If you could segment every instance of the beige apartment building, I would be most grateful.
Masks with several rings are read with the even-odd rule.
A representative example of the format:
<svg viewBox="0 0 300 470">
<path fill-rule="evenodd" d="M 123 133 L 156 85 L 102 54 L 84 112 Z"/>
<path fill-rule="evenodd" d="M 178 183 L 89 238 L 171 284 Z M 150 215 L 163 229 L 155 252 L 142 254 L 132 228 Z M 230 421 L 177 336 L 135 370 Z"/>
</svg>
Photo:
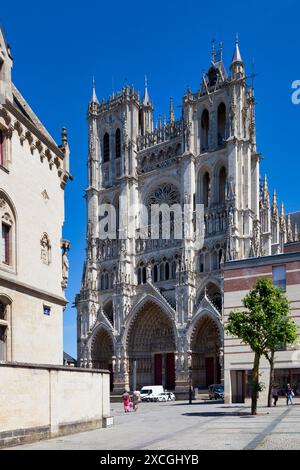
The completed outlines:
<svg viewBox="0 0 300 470">
<path fill-rule="evenodd" d="M 63 311 L 67 303 L 64 294 L 68 276 L 67 243 L 62 240 L 62 229 L 64 222 L 64 189 L 69 176 L 69 151 L 65 129 L 62 133 L 62 142 L 59 146 L 52 138 L 11 80 L 11 71 L 13 62 L 9 46 L 0 30 L 0 212 L 1 234 L 0 257 L 0 361 L 57 364 L 63 364 L 62 349 Z"/>
</svg>

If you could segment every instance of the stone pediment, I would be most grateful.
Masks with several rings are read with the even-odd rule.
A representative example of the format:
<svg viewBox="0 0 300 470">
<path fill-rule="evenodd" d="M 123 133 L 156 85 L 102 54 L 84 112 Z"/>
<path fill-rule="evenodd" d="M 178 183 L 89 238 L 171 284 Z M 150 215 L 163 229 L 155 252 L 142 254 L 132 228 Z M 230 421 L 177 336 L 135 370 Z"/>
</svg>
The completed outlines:
<svg viewBox="0 0 300 470">
<path fill-rule="evenodd" d="M 141 303 L 148 298 L 153 300 L 157 299 L 157 301 L 161 304 L 174 315 L 175 315 L 175 311 L 171 305 L 161 293 L 151 282 L 147 282 L 141 286 L 142 290 L 138 292 L 134 299 L 134 301 L 130 309 L 134 309 L 137 305 Z"/>
<path fill-rule="evenodd" d="M 221 315 L 218 309 L 217 308 L 209 298 L 206 293 L 197 306 L 196 312 L 195 315 L 196 316 L 202 311 L 206 311 L 213 315 L 214 316 L 220 321 L 221 321 Z"/>
</svg>

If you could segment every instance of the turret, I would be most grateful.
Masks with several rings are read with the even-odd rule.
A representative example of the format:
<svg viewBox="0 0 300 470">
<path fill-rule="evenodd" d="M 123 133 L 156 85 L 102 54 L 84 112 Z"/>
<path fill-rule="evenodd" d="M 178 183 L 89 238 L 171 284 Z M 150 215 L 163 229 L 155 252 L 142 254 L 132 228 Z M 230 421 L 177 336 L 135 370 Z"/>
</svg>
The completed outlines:
<svg viewBox="0 0 300 470">
<path fill-rule="evenodd" d="M 285 244 L 287 239 L 286 236 L 286 223 L 284 211 L 284 205 L 282 201 L 281 208 L 281 209 L 279 221 L 279 227 L 280 233 L 279 231 L 280 245 L 280 252 L 283 253 L 284 249 L 284 244 Z"/>
<path fill-rule="evenodd" d="M 232 79 L 236 79 L 243 78 L 245 75 L 244 63 L 242 59 L 239 47 L 238 40 L 238 34 L 236 34 L 235 50 L 234 51 L 232 61 L 230 66 Z"/>
<path fill-rule="evenodd" d="M 172 99 L 170 96 L 169 112 L 169 123 L 173 123 L 175 120 L 175 114 L 174 112 Z"/>
<path fill-rule="evenodd" d="M 272 245 L 272 254 L 278 254 L 279 252 L 279 222 L 278 207 L 276 191 L 274 189 L 274 191 L 271 210 L 271 233 L 272 239 L 271 237 Z"/>
<path fill-rule="evenodd" d="M 145 75 L 145 88 L 144 95 L 142 99 L 141 107 L 140 112 L 140 132 L 143 136 L 147 133 L 152 132 L 153 128 L 153 124 L 152 119 L 153 108 L 148 92 L 148 85 L 147 78 Z"/>
</svg>

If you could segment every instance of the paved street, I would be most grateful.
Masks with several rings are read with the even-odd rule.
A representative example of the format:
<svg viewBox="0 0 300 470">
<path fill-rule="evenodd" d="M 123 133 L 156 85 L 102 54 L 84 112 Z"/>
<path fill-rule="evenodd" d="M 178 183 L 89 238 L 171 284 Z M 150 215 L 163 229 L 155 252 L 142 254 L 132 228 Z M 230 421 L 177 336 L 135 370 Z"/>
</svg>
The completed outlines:
<svg viewBox="0 0 300 470">
<path fill-rule="evenodd" d="M 13 449 L 105 449 L 109 450 L 162 449 L 174 450 L 183 449 L 199 450 L 216 449 L 300 449 L 300 405 L 286 407 L 283 399 L 276 408 L 259 408 L 259 415 L 255 417 L 249 416 L 249 407 L 245 405 L 225 405 L 221 403 L 203 402 L 199 401 L 189 405 L 185 402 L 157 403 L 143 403 L 138 412 L 123 413 L 121 404 L 113 403 L 111 408 L 115 421 L 114 427 L 76 434 L 16 447 Z"/>
</svg>

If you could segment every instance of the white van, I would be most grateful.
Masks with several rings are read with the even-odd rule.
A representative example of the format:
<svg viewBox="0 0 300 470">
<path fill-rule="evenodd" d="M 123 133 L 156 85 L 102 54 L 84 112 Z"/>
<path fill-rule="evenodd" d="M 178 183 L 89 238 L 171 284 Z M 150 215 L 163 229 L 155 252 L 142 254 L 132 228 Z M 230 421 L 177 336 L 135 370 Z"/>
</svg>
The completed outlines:
<svg viewBox="0 0 300 470">
<path fill-rule="evenodd" d="M 156 398 L 159 394 L 164 392 L 164 389 L 162 385 L 150 385 L 148 386 L 143 386 L 140 391 L 142 401 L 152 401 L 155 396 Z"/>
</svg>

